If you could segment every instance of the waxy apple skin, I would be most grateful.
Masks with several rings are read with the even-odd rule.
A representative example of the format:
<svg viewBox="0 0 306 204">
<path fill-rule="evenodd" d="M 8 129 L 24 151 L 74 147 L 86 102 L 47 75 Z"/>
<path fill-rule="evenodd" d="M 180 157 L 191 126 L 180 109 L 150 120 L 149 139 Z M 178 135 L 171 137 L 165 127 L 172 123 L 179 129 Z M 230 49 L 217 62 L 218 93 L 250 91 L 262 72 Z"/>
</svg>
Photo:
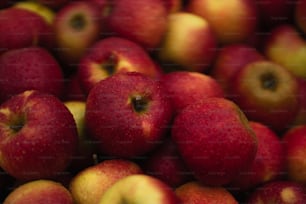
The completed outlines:
<svg viewBox="0 0 306 204">
<path fill-rule="evenodd" d="M 247 119 L 238 106 L 231 101 L 223 98 L 208 98 L 190 105 L 185 108 L 174 118 L 174 122 L 172 128 L 172 136 L 173 140 L 177 145 L 180 153 L 189 170 L 193 172 L 195 178 L 199 181 L 207 185 L 220 186 L 228 184 L 238 175 L 240 171 L 244 170 L 250 166 L 254 160 L 257 149 L 257 139 L 253 131 L 250 127 Z"/>
<path fill-rule="evenodd" d="M 119 73 L 99 82 L 90 92 L 87 98 L 85 120 L 90 134 L 97 142 L 100 151 L 108 155 L 129 158 L 146 153 L 153 149 L 163 139 L 172 119 L 173 110 L 159 82 L 149 77 L 137 72 L 127 72 L 125 73 Z"/>
<path fill-rule="evenodd" d="M 78 141 L 76 126 L 72 115 L 62 102 L 54 96 L 36 91 L 26 91 L 13 97 L 9 100 L 3 103 L 0 107 L 0 166 L 12 176 L 20 180 L 29 180 L 43 178 L 52 178 L 64 171 L 69 164 L 76 150 Z"/>
</svg>

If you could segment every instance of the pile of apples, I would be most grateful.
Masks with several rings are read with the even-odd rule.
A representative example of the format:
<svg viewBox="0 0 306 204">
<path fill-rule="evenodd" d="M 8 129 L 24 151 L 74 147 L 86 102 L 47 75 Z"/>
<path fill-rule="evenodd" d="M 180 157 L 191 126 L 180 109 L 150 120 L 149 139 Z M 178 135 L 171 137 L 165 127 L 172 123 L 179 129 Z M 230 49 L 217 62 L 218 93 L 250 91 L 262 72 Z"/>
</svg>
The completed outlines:
<svg viewBox="0 0 306 204">
<path fill-rule="evenodd" d="M 38 0 L 34 1 L 0 0 L 0 203 L 9 204 L 185 204 L 209 204 L 213 203 L 232 204 L 242 203 L 259 204 L 300 204 L 306 201 L 306 0 L 82 0 Z"/>
</svg>

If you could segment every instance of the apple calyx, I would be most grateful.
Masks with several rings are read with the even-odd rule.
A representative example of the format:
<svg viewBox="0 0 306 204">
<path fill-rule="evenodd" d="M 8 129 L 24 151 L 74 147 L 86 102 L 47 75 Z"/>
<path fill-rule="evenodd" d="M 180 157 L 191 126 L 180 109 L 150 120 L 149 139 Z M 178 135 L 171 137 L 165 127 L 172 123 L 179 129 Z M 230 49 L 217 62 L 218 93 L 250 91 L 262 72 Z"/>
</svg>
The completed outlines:
<svg viewBox="0 0 306 204">
<path fill-rule="evenodd" d="M 26 120 L 26 118 L 24 114 L 19 114 L 21 115 L 15 115 L 17 116 L 13 117 L 9 124 L 9 128 L 12 132 L 16 134 L 17 133 L 24 127 Z"/>
<path fill-rule="evenodd" d="M 83 30 L 86 24 L 86 19 L 85 19 L 83 14 L 79 13 L 78 13 L 74 15 L 73 15 L 69 22 L 69 23 L 73 29 L 79 31 Z"/>
<path fill-rule="evenodd" d="M 129 99 L 129 105 L 130 103 L 132 107 L 135 112 L 140 113 L 144 113 L 148 108 L 149 102 L 149 98 L 146 96 L 145 96 L 138 94 L 134 94 L 136 95 L 132 95 Z"/>
<path fill-rule="evenodd" d="M 261 86 L 264 89 L 274 91 L 277 89 L 278 80 L 276 76 L 271 72 L 267 72 L 269 73 L 265 73 L 260 76 Z"/>
<path fill-rule="evenodd" d="M 106 61 L 107 62 L 105 62 L 101 64 L 101 68 L 105 71 L 106 71 L 106 72 L 108 76 L 112 75 L 116 72 L 116 68 L 118 63 L 117 64 L 118 60 L 117 58 L 113 53 L 109 55 Z"/>
</svg>

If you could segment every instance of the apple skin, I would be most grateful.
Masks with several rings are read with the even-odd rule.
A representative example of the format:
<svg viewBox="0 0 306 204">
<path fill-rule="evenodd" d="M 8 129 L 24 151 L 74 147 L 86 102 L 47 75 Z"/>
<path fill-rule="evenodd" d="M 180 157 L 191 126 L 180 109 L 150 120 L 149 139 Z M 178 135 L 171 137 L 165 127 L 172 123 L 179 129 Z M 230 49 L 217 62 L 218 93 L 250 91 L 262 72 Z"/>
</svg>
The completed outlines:
<svg viewBox="0 0 306 204">
<path fill-rule="evenodd" d="M 172 136 L 173 140 L 177 145 L 180 153 L 189 170 L 193 172 L 196 179 L 206 185 L 216 186 L 220 186 L 228 184 L 242 171 L 248 168 L 254 161 L 257 149 L 257 139 L 252 129 L 250 128 L 248 120 L 238 106 L 231 101 L 224 98 L 208 98 L 185 107 L 174 119 L 172 130 Z"/>
<path fill-rule="evenodd" d="M 48 204 L 55 204 L 53 203 L 62 204 L 72 204 L 74 203 L 70 192 L 61 184 L 57 182 L 50 180 L 41 179 L 41 180 L 30 181 L 19 186 L 14 189 L 4 200 L 3 204 L 25 204 L 23 203 L 39 204 L 43 203 Z"/>
<path fill-rule="evenodd" d="M 140 174 L 144 171 L 135 163 L 129 160 L 117 159 L 111 159 L 109 160 L 105 160 L 99 163 L 89 167 L 82 170 L 74 176 L 70 183 L 69 188 L 72 195 L 76 203 L 81 204 L 87 204 L 89 203 L 94 204 L 98 204 L 101 197 L 114 183 L 123 178 L 130 175 L 135 174 Z"/>
<path fill-rule="evenodd" d="M 164 36 L 163 40 L 160 46 L 161 47 L 158 52 L 158 58 L 161 62 L 162 66 L 166 69 L 175 70 L 179 69 L 183 69 L 191 71 L 203 72 L 208 70 L 214 59 L 216 53 L 217 47 L 217 43 L 215 35 L 212 30 L 208 22 L 203 18 L 197 15 L 187 12 L 176 12 L 168 15 L 167 31 Z M 191 38 L 188 36 L 194 36 Z"/>
<path fill-rule="evenodd" d="M 1 125 L 0 130 L 0 165 L 4 170 L 17 179 L 22 180 L 30 180 L 44 178 L 52 178 L 66 169 L 76 151 L 78 141 L 76 125 L 72 115 L 62 102 L 57 98 L 52 95 L 43 93 L 36 91 L 29 90 L 15 96 L 0 105 L 0 121 Z"/>
<path fill-rule="evenodd" d="M 102 197 L 98 204 L 110 204 L 108 203 L 117 204 L 125 203 L 142 204 L 144 203 L 149 204 L 154 204 L 158 203 L 167 204 L 181 204 L 174 192 L 172 188 L 160 180 L 148 175 L 140 174 L 132 175 L 123 178 L 118 181 L 109 188 Z"/>
<path fill-rule="evenodd" d="M 306 72 L 304 68 L 306 65 L 306 42 L 297 28 L 292 25 L 286 24 L 278 26 L 271 30 L 269 35 L 266 39 L 264 44 L 264 54 L 268 59 L 277 63 L 285 67 L 296 76 L 299 77 L 306 78 Z"/>
<path fill-rule="evenodd" d="M 139 72 L 144 74 L 153 78 L 159 78 L 161 74 L 161 70 L 157 66 L 153 60 L 143 48 L 137 44 L 129 40 L 123 38 L 115 37 L 111 37 L 107 38 L 104 38 L 94 43 L 94 44 L 86 54 L 82 58 L 78 70 L 78 76 L 81 87 L 86 95 L 87 96 L 90 90 L 100 81 L 116 73 L 121 72 Z"/>
<path fill-rule="evenodd" d="M 113 35 L 117 36 L 133 41 L 142 46 L 149 51 L 158 47 L 166 30 L 168 13 L 164 4 L 164 0 L 134 0 L 132 4 L 130 0 L 114 0 L 110 5 L 109 3 L 109 8 L 105 15 L 105 22 L 108 29 Z"/>
<path fill-rule="evenodd" d="M 104 153 L 110 156 L 129 158 L 141 155 L 147 153 L 155 148 L 163 138 L 172 120 L 173 111 L 170 103 L 161 85 L 158 81 L 154 80 L 149 77 L 137 72 L 128 72 L 124 73 L 119 73 L 99 82 L 90 92 L 87 98 L 86 105 L 85 121 L 89 132 L 93 139 L 97 141 L 99 150 Z"/>
<path fill-rule="evenodd" d="M 74 63 L 78 63 L 80 59 L 85 53 L 88 48 L 95 42 L 100 38 L 100 34 L 102 31 L 100 15 L 100 11 L 96 5 L 90 2 L 84 1 L 77 1 L 75 2 L 71 1 L 57 11 L 54 21 L 53 27 L 54 27 L 55 42 L 57 47 L 57 54 L 61 60 L 68 64 Z M 75 65 L 74 69 L 78 68 Z"/>
<path fill-rule="evenodd" d="M 230 192 L 223 187 L 212 187 L 203 185 L 200 183 L 195 181 L 191 181 L 182 185 L 175 189 L 176 194 L 182 202 L 182 204 L 209 204 L 213 203 L 234 204 L 238 204 L 237 200 L 234 197 Z"/>
<path fill-rule="evenodd" d="M 267 183 L 264 185 L 259 187 L 252 192 L 247 202 L 247 203 L 252 204 L 270 203 L 285 204 L 292 204 L 290 203 L 298 204 L 302 204 L 304 203 L 306 199 L 305 192 L 305 188 L 297 183 L 289 181 L 274 181 Z"/>
<path fill-rule="evenodd" d="M 53 34 L 51 26 L 47 24 L 45 20 L 42 17 L 35 13 L 24 9 L 12 7 L 9 7 L 0 11 L 0 53 L 8 50 L 27 47 L 37 45 L 45 47 L 49 47 L 52 42 L 52 36 Z"/>
<path fill-rule="evenodd" d="M 306 176 L 305 172 L 306 166 L 305 158 L 306 152 L 306 136 L 305 132 L 306 130 L 306 126 L 304 125 L 299 125 L 301 126 L 297 126 L 293 127 L 283 134 L 282 141 L 284 145 L 285 153 L 286 172 L 287 172 L 288 179 L 297 182 L 304 184 L 306 184 Z"/>
<path fill-rule="evenodd" d="M 257 26 L 257 16 L 258 18 L 257 10 L 255 5 L 253 1 L 247 0 L 217 0 L 219 1 L 211 0 L 190 0 L 186 6 L 186 10 L 197 15 L 201 16 L 207 20 L 212 29 L 216 35 L 219 43 L 224 44 L 237 43 L 241 42 L 245 42 L 250 35 L 253 34 Z"/>
<path fill-rule="evenodd" d="M 203 73 L 186 71 L 175 71 L 164 74 L 161 78 L 161 82 L 171 102 L 175 112 L 176 113 L 180 112 L 183 108 L 191 104 L 203 99 L 213 97 L 224 97 L 224 93 L 222 88 L 218 82 L 212 77 Z"/>
<path fill-rule="evenodd" d="M 268 126 L 277 133 L 284 131 L 296 117 L 299 106 L 298 95 L 298 84 L 296 78 L 284 67 L 269 60 L 262 60 L 260 61 L 256 61 L 248 64 L 238 71 L 232 81 L 231 90 L 231 98 L 244 112 L 248 118 L 248 119 L 260 122 Z"/>
<path fill-rule="evenodd" d="M 173 13 L 178 12 L 182 10 L 183 10 L 183 4 L 182 0 L 164 0 L 164 2 L 163 2 L 165 6 L 167 11 L 169 12 L 167 13 Z"/>
<path fill-rule="evenodd" d="M 3 102 L 13 96 L 27 90 L 32 89 L 52 94 L 60 99 L 62 95 L 62 90 L 64 87 L 64 78 L 63 73 L 61 67 L 58 62 L 49 51 L 44 48 L 38 47 L 27 47 L 18 49 L 10 50 L 4 53 L 0 57 L 0 75 L 2 76 L 0 82 L 0 101 Z"/>
<path fill-rule="evenodd" d="M 297 1 L 296 5 L 294 9 L 294 18 L 295 22 L 299 28 L 304 32 L 302 33 L 306 33 L 306 23 L 305 19 L 306 17 L 305 13 L 306 11 L 306 1 L 304 0 L 295 0 Z"/>
<path fill-rule="evenodd" d="M 298 96 L 299 102 L 299 109 L 297 114 L 294 120 L 291 124 L 290 126 L 296 126 L 306 124 L 306 79 L 298 77 L 297 77 L 299 88 L 299 92 Z"/>
<path fill-rule="evenodd" d="M 258 122 L 250 121 L 250 125 L 256 135 L 258 142 L 258 149 L 254 160 L 252 165 L 246 170 L 240 173 L 239 175 L 230 185 L 231 189 L 235 188 L 239 191 L 246 191 L 254 188 L 265 183 L 275 180 L 282 179 L 285 173 L 285 161 L 284 148 L 278 135 L 268 127 Z"/>
<path fill-rule="evenodd" d="M 228 97 L 231 81 L 233 77 L 236 73 L 239 70 L 247 64 L 252 62 L 264 59 L 264 56 L 258 51 L 255 48 L 245 44 L 237 43 L 235 44 L 227 45 L 220 48 L 211 71 L 210 70 L 210 75 L 217 80 L 222 87 L 225 93 L 226 97 Z"/>
</svg>

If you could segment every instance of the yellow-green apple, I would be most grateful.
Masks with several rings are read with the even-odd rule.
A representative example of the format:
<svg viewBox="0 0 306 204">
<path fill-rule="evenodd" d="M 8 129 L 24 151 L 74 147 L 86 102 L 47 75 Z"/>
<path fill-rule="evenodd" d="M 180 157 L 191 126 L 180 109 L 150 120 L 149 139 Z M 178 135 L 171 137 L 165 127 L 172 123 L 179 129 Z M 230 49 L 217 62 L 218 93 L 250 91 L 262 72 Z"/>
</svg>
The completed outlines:
<svg viewBox="0 0 306 204">
<path fill-rule="evenodd" d="M 92 89 L 87 97 L 85 119 L 86 125 L 90 134 L 97 143 L 100 152 L 111 156 L 129 158 L 142 155 L 154 149 L 164 137 L 172 119 L 173 111 L 170 103 L 159 81 L 154 80 L 149 77 L 137 72 L 127 72 L 123 73 L 118 73 L 107 78 L 101 81 L 96 85 Z"/>
<path fill-rule="evenodd" d="M 306 163 L 305 159 L 306 149 L 306 135 L 305 133 L 306 129 L 306 125 L 304 124 L 305 125 L 296 126 L 289 129 L 288 131 L 283 134 L 282 141 L 284 145 L 285 155 L 285 160 L 286 170 L 288 177 L 289 180 L 295 181 L 304 184 L 306 184 Z"/>
<path fill-rule="evenodd" d="M 206 186 L 202 184 L 199 182 L 194 181 L 190 181 L 190 182 L 184 184 L 176 188 L 175 191 L 176 195 L 178 196 L 181 201 L 182 204 L 211 204 L 215 203 L 215 204 L 219 203 L 226 204 L 238 204 L 238 202 L 234 197 L 228 190 L 223 187 L 216 187 Z"/>
<path fill-rule="evenodd" d="M 255 189 L 250 195 L 248 200 L 247 201 L 248 204 L 260 204 L 264 203 L 283 204 L 300 204 L 304 203 L 306 199 L 305 192 L 305 187 L 294 182 L 290 181 L 283 181 L 279 180 L 281 181 L 274 181 L 267 183 L 266 184 Z"/>
<path fill-rule="evenodd" d="M 262 123 L 278 133 L 286 129 L 296 116 L 299 107 L 298 94 L 298 86 L 297 79 L 284 67 L 269 60 L 261 60 L 249 63 L 237 72 L 232 80 L 231 91 L 231 98 L 244 112 L 249 119 Z"/>
<path fill-rule="evenodd" d="M 116 73 L 121 72 L 140 72 L 144 74 L 153 78 L 159 78 L 162 72 L 162 71 L 156 64 L 150 56 L 142 47 L 135 43 L 129 40 L 123 38 L 115 37 L 110 37 L 108 38 L 104 38 L 96 42 L 82 58 L 79 65 L 78 70 L 78 76 L 81 87 L 85 93 L 87 95 L 92 88 L 100 81 Z"/>
<path fill-rule="evenodd" d="M 167 22 L 168 12 L 164 4 L 164 0 L 134 0 L 132 4 L 130 0 L 114 0 L 109 3 L 107 11 L 105 14 L 105 19 L 106 25 L 112 34 L 118 36 L 128 39 L 137 43 L 150 51 L 158 47 L 166 30 Z"/>
<path fill-rule="evenodd" d="M 38 0 L 36 1 L 47 6 L 53 9 L 60 9 L 62 7 L 71 0 Z"/>
<path fill-rule="evenodd" d="M 232 78 L 238 70 L 239 70 L 248 63 L 264 59 L 264 56 L 258 51 L 255 48 L 248 45 L 239 43 L 240 44 L 234 44 L 228 45 L 221 47 L 217 55 L 213 66 L 210 72 L 210 75 L 217 80 L 222 87 L 226 95 L 230 94 L 229 93 L 229 87 L 231 83 Z"/>
<path fill-rule="evenodd" d="M 46 46 L 52 41 L 52 37 L 53 33 L 50 25 L 39 15 L 35 13 L 25 9 L 17 8 L 13 7 L 9 7 L 4 9 L 0 10 L 0 52 L 1 52 L 13 49 L 22 48 L 35 45 Z"/>
<path fill-rule="evenodd" d="M 149 175 L 153 176 L 161 180 L 170 186 L 174 188 L 185 183 L 186 182 L 192 179 L 191 172 L 187 168 L 182 159 L 177 147 L 171 139 L 172 138 L 168 138 L 162 144 L 147 156 L 143 166 L 145 173 Z"/>
<path fill-rule="evenodd" d="M 88 48 L 96 41 L 100 38 L 100 33 L 102 30 L 100 16 L 100 11 L 96 5 L 90 2 L 84 1 L 71 1 L 61 8 L 56 14 L 53 27 L 54 27 L 55 42 L 57 47 L 56 48 L 57 53 L 61 60 L 68 64 L 72 64 L 72 66 L 75 66 L 74 69 L 77 69 L 75 63 L 78 63 L 80 59 L 85 53 Z"/>
<path fill-rule="evenodd" d="M 41 203 L 48 204 L 73 204 L 74 202 L 72 198 L 71 193 L 60 183 L 50 180 L 42 179 L 40 180 L 30 181 L 23 184 L 15 188 L 4 200 L 3 204 L 22 204 L 26 203 L 31 204 L 43 204 Z"/>
<path fill-rule="evenodd" d="M 209 68 L 213 61 L 216 53 L 217 48 L 217 44 L 215 35 L 212 30 L 209 24 L 205 19 L 200 16 L 191 13 L 185 12 L 175 12 L 168 15 L 167 31 L 164 36 L 158 51 L 158 59 L 162 62 L 162 66 L 166 69 L 172 70 L 183 69 L 191 71 L 205 72 Z"/>
<path fill-rule="evenodd" d="M 70 191 L 76 204 L 98 204 L 101 198 L 108 188 L 121 179 L 127 176 L 134 174 L 141 174 L 142 170 L 137 164 L 129 160 L 117 159 L 112 159 L 108 160 L 105 160 L 99 163 L 84 169 L 74 176 L 70 183 L 69 188 Z"/>
<path fill-rule="evenodd" d="M 269 35 L 265 41 L 264 53 L 267 58 L 285 67 L 296 76 L 306 78 L 306 73 L 305 69 L 306 63 L 306 42 L 300 33 L 295 26 L 287 24 L 278 26 L 271 30 Z"/>
<path fill-rule="evenodd" d="M 52 95 L 32 90 L 28 90 L 13 97 L 1 104 L 0 109 L 0 166 L 7 172 L 14 177 L 20 180 L 28 180 L 44 178 L 52 178 L 64 171 L 69 164 L 76 150 L 78 141 L 76 125 L 72 115 L 63 103 L 59 99 Z"/>
<path fill-rule="evenodd" d="M 236 104 L 229 100 L 224 98 L 207 98 L 192 104 L 183 109 L 174 119 L 172 127 L 172 136 L 173 140 L 177 145 L 180 153 L 189 170 L 193 172 L 195 178 L 199 181 L 206 185 L 219 186 L 228 184 L 242 171 L 248 168 L 254 161 L 257 150 L 257 139 L 255 134 L 251 128 L 247 119 L 244 114 Z"/>
<path fill-rule="evenodd" d="M 167 94 L 167 96 L 170 100 L 175 112 L 176 113 L 180 111 L 185 107 L 200 100 L 211 97 L 224 97 L 224 93 L 220 85 L 214 78 L 209 75 L 197 72 L 183 71 L 174 71 L 164 74 L 161 78 L 161 82 Z"/>
<path fill-rule="evenodd" d="M 108 203 L 116 204 L 120 204 L 124 203 L 131 204 L 144 204 L 142 203 L 151 204 L 181 204 L 174 192 L 172 188 L 160 180 L 151 176 L 146 175 L 142 174 L 136 174 L 134 175 L 130 175 L 123 178 L 118 181 L 109 188 L 104 194 L 98 204 L 110 204 Z"/>
<path fill-rule="evenodd" d="M 304 0 L 297 0 L 297 2 L 294 9 L 294 18 L 296 25 L 304 32 L 302 33 L 306 33 L 306 13 L 305 15 L 306 9 L 306 1 Z"/>
<path fill-rule="evenodd" d="M 256 7 L 253 1 L 247 0 L 190 0 L 186 6 L 186 10 L 197 15 L 201 16 L 207 20 L 209 24 L 212 28 L 216 35 L 218 40 L 221 44 L 225 44 L 242 42 L 246 41 L 249 36 L 254 33 L 257 26 L 257 18 L 258 16 Z"/>
<path fill-rule="evenodd" d="M 61 67 L 56 59 L 49 51 L 44 48 L 40 47 L 29 47 L 25 48 L 14 49 L 7 51 L 0 56 L 0 101 L 2 102 L 17 94 L 30 89 L 34 89 L 43 92 L 49 93 L 55 96 L 60 98 L 62 94 L 62 90 L 64 86 L 64 78 Z"/>
<path fill-rule="evenodd" d="M 239 191 L 244 191 L 252 189 L 258 186 L 273 180 L 282 179 L 284 175 L 285 165 L 284 149 L 281 140 L 277 134 L 268 127 L 258 122 L 250 121 L 250 125 L 256 135 L 258 142 L 258 149 L 254 160 L 252 165 L 247 169 L 240 173 L 236 179 L 230 185 L 232 189 L 235 188 Z"/>
</svg>

